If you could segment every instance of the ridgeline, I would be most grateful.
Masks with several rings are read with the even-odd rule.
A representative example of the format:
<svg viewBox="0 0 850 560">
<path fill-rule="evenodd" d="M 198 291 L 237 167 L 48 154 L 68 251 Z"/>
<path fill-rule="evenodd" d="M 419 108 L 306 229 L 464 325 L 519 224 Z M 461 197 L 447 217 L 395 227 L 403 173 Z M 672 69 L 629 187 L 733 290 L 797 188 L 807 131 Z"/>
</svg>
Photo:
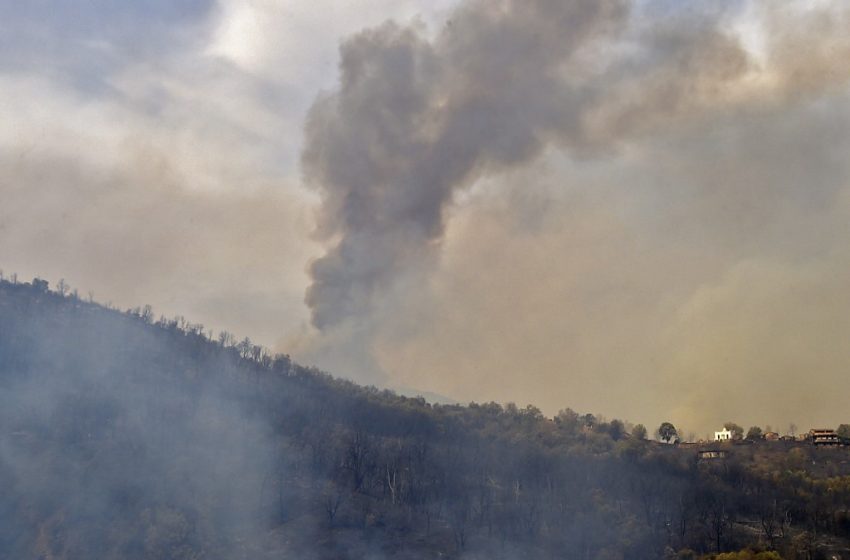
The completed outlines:
<svg viewBox="0 0 850 560">
<path fill-rule="evenodd" d="M 566 559 L 739 558 L 777 559 L 850 558 L 850 449 L 820 448 L 806 443 L 761 441 L 712 447 L 666 445 L 636 437 L 618 420 L 607 422 L 567 409 L 548 419 L 537 408 L 495 404 L 438 405 L 341 380 L 224 333 L 214 339 L 202 327 L 179 319 L 155 319 L 149 307 L 122 312 L 81 299 L 64 288 L 51 292 L 46 282 L 19 283 L 2 280 L 0 292 L 0 559 L 240 559 L 481 558 Z"/>
</svg>

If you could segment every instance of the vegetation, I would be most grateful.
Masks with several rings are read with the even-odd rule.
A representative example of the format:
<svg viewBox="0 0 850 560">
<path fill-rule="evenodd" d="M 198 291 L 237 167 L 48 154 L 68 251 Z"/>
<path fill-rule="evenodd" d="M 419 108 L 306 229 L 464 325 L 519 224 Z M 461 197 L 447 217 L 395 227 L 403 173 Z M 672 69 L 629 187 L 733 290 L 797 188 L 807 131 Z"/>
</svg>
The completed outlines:
<svg viewBox="0 0 850 560">
<path fill-rule="evenodd" d="M 758 440 L 763 438 L 764 436 L 761 428 L 757 426 L 753 426 L 748 429 L 746 436 L 746 440 Z"/>
<path fill-rule="evenodd" d="M 742 439 L 744 435 L 744 431 L 741 426 L 733 422 L 726 422 L 723 427 L 728 430 L 732 433 L 732 438 L 736 440 Z"/>
<path fill-rule="evenodd" d="M 793 442 L 728 444 L 726 459 L 700 459 L 695 447 L 646 441 L 646 429 L 566 409 L 549 419 L 536 407 L 494 403 L 442 406 L 334 378 L 228 334 L 212 337 L 203 327 L 180 318 L 156 320 L 150 307 L 120 312 L 81 299 L 65 287 L 51 292 L 45 282 L 1 282 L 0 287 L 0 546 L 0 558 L 198 559 L 265 558 L 556 558 L 603 559 L 690 558 L 803 559 L 845 553 L 850 535 L 850 452 Z M 667 422 L 658 429 L 663 440 L 676 441 L 676 428 Z"/>
<path fill-rule="evenodd" d="M 659 427 L 657 431 L 658 437 L 663 441 L 670 443 L 678 438 L 678 434 L 676 429 L 672 423 L 668 422 L 663 422 Z"/>
</svg>

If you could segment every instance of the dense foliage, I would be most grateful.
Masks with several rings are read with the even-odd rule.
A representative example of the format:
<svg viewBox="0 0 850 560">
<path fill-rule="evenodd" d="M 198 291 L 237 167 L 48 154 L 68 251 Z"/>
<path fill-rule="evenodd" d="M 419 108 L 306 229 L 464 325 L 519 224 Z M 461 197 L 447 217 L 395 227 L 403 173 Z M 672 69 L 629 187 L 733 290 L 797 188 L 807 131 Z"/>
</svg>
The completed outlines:
<svg viewBox="0 0 850 560">
<path fill-rule="evenodd" d="M 441 406 L 333 378 L 224 333 L 213 340 L 202 328 L 179 319 L 154 319 L 149 307 L 120 313 L 35 281 L 25 284 L 2 281 L 0 293 L 0 558 L 106 559 L 329 558 L 551 558 L 600 559 L 697 558 L 798 559 L 845 553 L 850 532 L 850 451 L 783 442 L 726 443 L 726 458 L 698 459 L 697 448 L 646 441 L 646 428 L 565 411 L 549 419 L 533 406 L 482 404 Z"/>
</svg>

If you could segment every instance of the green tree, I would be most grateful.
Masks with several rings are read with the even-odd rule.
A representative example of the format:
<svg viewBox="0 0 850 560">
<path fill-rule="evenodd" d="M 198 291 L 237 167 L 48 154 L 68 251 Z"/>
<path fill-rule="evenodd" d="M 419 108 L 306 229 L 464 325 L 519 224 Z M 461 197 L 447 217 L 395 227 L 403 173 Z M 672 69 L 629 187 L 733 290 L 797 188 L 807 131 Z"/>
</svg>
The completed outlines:
<svg viewBox="0 0 850 560">
<path fill-rule="evenodd" d="M 675 439 L 678 435 L 677 431 L 675 427 L 672 423 L 668 422 L 664 422 L 658 427 L 657 434 L 660 439 L 668 443 Z"/>
<path fill-rule="evenodd" d="M 746 436 L 746 440 L 758 440 L 763 438 L 763 433 L 761 428 L 757 426 L 753 426 L 748 429 Z"/>
<path fill-rule="evenodd" d="M 577 431 L 580 422 L 578 414 L 569 407 L 558 412 L 554 419 L 557 426 L 561 429 L 568 432 L 573 432 Z"/>
<path fill-rule="evenodd" d="M 769 551 L 755 552 L 749 549 L 738 552 L 729 552 L 720 554 L 713 556 L 714 560 L 782 560 L 781 556 L 776 551 Z"/>
<path fill-rule="evenodd" d="M 616 441 L 622 439 L 625 429 L 623 422 L 614 418 L 609 425 L 608 432 L 611 438 Z"/>
<path fill-rule="evenodd" d="M 837 429 L 837 434 L 841 437 L 850 439 L 850 424 L 840 424 Z"/>
<path fill-rule="evenodd" d="M 632 428 L 631 433 L 632 437 L 639 440 L 644 440 L 647 436 L 647 431 L 646 427 L 642 424 L 637 424 Z"/>
<path fill-rule="evenodd" d="M 732 438 L 738 440 L 743 439 L 744 431 L 742 427 L 733 422 L 727 422 L 724 424 L 724 428 L 732 432 Z"/>
</svg>

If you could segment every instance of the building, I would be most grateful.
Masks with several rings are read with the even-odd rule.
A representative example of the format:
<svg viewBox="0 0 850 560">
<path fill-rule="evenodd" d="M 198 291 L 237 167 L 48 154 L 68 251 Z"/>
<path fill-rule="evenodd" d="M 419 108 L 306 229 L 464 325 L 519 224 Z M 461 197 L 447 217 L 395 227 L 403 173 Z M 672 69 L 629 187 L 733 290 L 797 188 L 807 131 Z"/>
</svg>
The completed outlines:
<svg viewBox="0 0 850 560">
<path fill-rule="evenodd" d="M 808 436 L 811 441 L 814 445 L 825 446 L 837 446 L 843 444 L 842 438 L 833 430 L 827 429 L 813 429 L 809 431 Z"/>
<path fill-rule="evenodd" d="M 714 437 L 714 441 L 728 441 L 732 440 L 733 434 L 731 431 L 725 428 L 721 431 L 715 432 Z"/>
<path fill-rule="evenodd" d="M 698 459 L 701 461 L 705 461 L 721 459 L 725 459 L 727 456 L 727 451 L 718 449 L 706 449 L 698 452 Z"/>
<path fill-rule="evenodd" d="M 770 431 L 763 433 L 763 436 L 764 440 L 769 441 L 777 441 L 780 439 L 780 435 L 776 432 Z"/>
</svg>

